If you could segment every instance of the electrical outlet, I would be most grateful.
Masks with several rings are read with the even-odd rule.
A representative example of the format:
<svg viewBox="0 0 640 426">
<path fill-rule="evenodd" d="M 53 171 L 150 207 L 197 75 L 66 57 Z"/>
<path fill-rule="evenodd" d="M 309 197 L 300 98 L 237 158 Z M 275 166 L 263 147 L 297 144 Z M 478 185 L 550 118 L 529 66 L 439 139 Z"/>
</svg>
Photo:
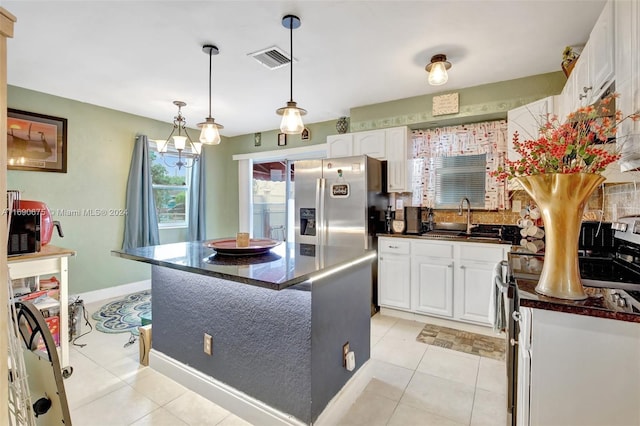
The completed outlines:
<svg viewBox="0 0 640 426">
<path fill-rule="evenodd" d="M 212 336 L 206 333 L 204 335 L 204 352 L 209 355 L 212 355 L 212 351 L 213 341 Z"/>
<path fill-rule="evenodd" d="M 342 350 L 343 366 L 344 367 L 346 368 L 347 364 L 347 355 L 350 351 L 350 346 L 348 340 L 343 346 Z"/>
</svg>

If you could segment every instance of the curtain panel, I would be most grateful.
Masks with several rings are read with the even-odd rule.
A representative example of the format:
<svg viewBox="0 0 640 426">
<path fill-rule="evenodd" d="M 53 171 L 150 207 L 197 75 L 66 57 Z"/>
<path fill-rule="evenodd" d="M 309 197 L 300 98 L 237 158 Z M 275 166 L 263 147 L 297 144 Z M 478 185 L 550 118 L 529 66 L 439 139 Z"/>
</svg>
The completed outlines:
<svg viewBox="0 0 640 426">
<path fill-rule="evenodd" d="M 189 195 L 188 237 L 190 241 L 200 241 L 206 239 L 206 224 L 205 205 L 206 183 L 206 153 L 207 149 L 203 145 L 200 157 L 194 163 L 191 170 L 191 179 Z"/>
<path fill-rule="evenodd" d="M 126 191 L 126 204 L 127 214 L 125 218 L 125 225 L 123 243 L 123 249 L 155 245 L 159 245 L 159 230 L 152 185 L 148 139 L 146 135 L 141 135 L 136 138 L 131 162 Z"/>
</svg>

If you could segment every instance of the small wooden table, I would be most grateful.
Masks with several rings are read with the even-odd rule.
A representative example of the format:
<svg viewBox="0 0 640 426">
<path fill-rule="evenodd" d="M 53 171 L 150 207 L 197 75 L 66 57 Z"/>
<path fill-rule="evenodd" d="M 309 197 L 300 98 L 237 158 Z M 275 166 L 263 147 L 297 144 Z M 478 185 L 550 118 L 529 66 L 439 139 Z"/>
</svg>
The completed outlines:
<svg viewBox="0 0 640 426">
<path fill-rule="evenodd" d="M 8 271 L 10 279 L 17 279 L 29 277 L 39 276 L 47 274 L 59 274 L 60 278 L 60 291 L 59 295 L 60 305 L 60 312 L 59 316 L 60 328 L 60 344 L 59 348 L 60 364 L 62 368 L 63 377 L 68 378 L 73 370 L 69 363 L 69 342 L 68 299 L 68 258 L 77 254 L 73 250 L 45 244 L 39 252 L 21 255 L 7 257 Z"/>
</svg>

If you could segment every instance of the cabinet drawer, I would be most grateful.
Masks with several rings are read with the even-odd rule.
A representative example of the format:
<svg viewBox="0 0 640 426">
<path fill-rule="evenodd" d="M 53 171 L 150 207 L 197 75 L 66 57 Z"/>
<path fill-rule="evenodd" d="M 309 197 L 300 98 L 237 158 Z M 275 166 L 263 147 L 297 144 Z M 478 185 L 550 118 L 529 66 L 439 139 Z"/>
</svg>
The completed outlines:
<svg viewBox="0 0 640 426">
<path fill-rule="evenodd" d="M 454 252 L 453 245 L 448 243 L 442 243 L 424 242 L 414 241 L 412 245 L 412 255 L 416 255 L 423 256 L 443 258 L 452 259 L 454 256 Z"/>
<path fill-rule="evenodd" d="M 410 241 L 399 239 L 401 238 L 390 239 L 386 239 L 379 239 L 378 248 L 380 253 L 406 254 L 410 254 Z"/>
<path fill-rule="evenodd" d="M 504 250 L 503 247 L 488 247 L 488 245 L 476 243 L 465 243 L 460 246 L 460 259 L 486 261 L 493 262 L 497 262 L 503 259 L 503 254 Z"/>
</svg>

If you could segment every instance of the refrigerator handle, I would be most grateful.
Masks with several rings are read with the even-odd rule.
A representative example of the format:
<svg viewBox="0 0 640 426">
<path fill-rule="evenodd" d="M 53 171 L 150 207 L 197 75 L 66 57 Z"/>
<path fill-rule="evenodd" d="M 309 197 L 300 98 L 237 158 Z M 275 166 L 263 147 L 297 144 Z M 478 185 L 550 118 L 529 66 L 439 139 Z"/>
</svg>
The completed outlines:
<svg viewBox="0 0 640 426">
<path fill-rule="evenodd" d="M 324 210 L 325 208 L 325 186 L 326 180 L 323 178 L 318 178 L 316 182 L 316 209 L 317 215 L 316 220 L 316 224 L 318 235 L 318 245 L 326 245 L 326 237 L 325 214 Z"/>
</svg>

